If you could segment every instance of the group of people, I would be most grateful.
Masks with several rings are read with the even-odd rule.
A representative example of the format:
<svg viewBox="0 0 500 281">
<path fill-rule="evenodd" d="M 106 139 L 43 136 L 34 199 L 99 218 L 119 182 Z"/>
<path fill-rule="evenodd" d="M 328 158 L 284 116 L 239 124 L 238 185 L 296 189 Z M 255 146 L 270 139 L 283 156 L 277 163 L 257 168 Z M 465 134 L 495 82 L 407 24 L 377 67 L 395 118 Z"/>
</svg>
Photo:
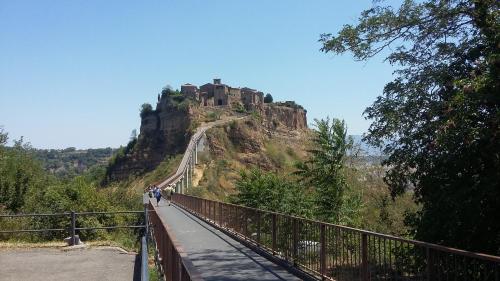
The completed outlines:
<svg viewBox="0 0 500 281">
<path fill-rule="evenodd" d="M 153 184 L 148 187 L 148 193 L 150 198 L 156 198 L 157 204 L 158 207 L 161 200 L 162 196 L 162 191 L 158 186 Z M 171 203 L 171 198 L 174 192 L 173 186 L 172 185 L 168 185 L 167 188 L 166 188 L 163 190 L 166 196 L 166 199 L 168 202 L 169 207 Z"/>
</svg>

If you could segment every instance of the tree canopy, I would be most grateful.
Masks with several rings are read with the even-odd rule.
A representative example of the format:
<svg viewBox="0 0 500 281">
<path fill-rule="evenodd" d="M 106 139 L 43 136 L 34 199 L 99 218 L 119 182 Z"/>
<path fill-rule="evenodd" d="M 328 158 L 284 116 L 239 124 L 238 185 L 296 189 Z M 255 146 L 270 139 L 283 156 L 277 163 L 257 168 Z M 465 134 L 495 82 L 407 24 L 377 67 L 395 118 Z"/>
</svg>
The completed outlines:
<svg viewBox="0 0 500 281">
<path fill-rule="evenodd" d="M 265 95 L 264 99 L 264 103 L 271 103 L 273 102 L 273 98 L 271 94 L 269 94 L 269 93 Z"/>
<path fill-rule="evenodd" d="M 312 187 L 315 191 L 314 201 L 315 217 L 320 220 L 335 223 L 344 223 L 352 225 L 350 208 L 356 204 L 349 206 L 345 203 L 355 203 L 355 201 L 347 200 L 346 192 L 350 189 L 345 178 L 345 161 L 347 152 L 352 146 L 352 141 L 347 135 L 347 129 L 343 120 L 335 119 L 332 120 L 328 119 L 315 120 L 316 126 L 312 140 L 312 148 L 308 150 L 309 158 L 304 162 L 299 162 L 296 166 L 297 170 L 294 174 L 298 176 L 305 185 Z M 356 197 L 352 195 L 352 199 Z"/>
<path fill-rule="evenodd" d="M 328 34 L 321 35 L 322 51 L 338 54 L 351 52 L 356 60 L 366 60 L 380 54 L 388 54 L 385 60 L 397 68 L 394 73 L 395 79 L 384 87 L 383 93 L 365 112 L 365 116 L 373 121 L 365 138 L 372 144 L 384 147 L 384 151 L 389 157 L 384 163 L 391 168 L 384 177 L 394 196 L 401 194 L 406 190 L 414 189 L 416 201 L 423 206 L 416 216 L 408 217 L 408 222 L 415 229 L 415 238 L 476 251 L 500 254 L 500 225 L 497 218 L 500 213 L 500 9 L 500 2 L 493 0 L 482 0 L 414 1 L 406 0 L 398 9 L 383 5 L 383 1 L 375 1 L 375 6 L 363 12 L 357 25 L 345 25 L 336 35 Z"/>
</svg>

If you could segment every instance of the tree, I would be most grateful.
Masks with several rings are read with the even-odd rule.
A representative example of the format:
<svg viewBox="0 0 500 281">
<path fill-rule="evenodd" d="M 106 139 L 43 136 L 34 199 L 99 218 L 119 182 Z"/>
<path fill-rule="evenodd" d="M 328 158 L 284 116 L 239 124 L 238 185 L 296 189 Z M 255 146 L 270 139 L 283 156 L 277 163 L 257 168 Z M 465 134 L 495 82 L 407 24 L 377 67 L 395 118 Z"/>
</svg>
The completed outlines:
<svg viewBox="0 0 500 281">
<path fill-rule="evenodd" d="M 140 114 L 141 118 L 142 118 L 153 112 L 153 108 L 152 108 L 151 104 L 147 103 L 145 103 L 141 105 Z"/>
<path fill-rule="evenodd" d="M 344 121 L 336 119 L 331 120 L 328 118 L 325 120 L 315 120 L 316 128 L 314 132 L 313 145 L 309 152 L 310 156 L 307 161 L 298 163 L 296 166 L 297 170 L 294 174 L 300 177 L 302 182 L 309 186 L 314 187 L 315 191 L 315 217 L 320 220 L 336 223 L 346 221 L 342 216 L 343 205 L 345 201 L 345 192 L 348 188 L 344 173 L 346 153 L 352 146 L 352 141 L 347 135 L 347 130 Z"/>
<path fill-rule="evenodd" d="M 5 145 L 6 144 L 8 139 L 8 135 L 7 132 L 5 132 L 3 127 L 0 126 L 0 149 L 2 149 Z"/>
<path fill-rule="evenodd" d="M 271 94 L 269 94 L 269 93 L 265 95 L 264 99 L 264 103 L 271 103 L 273 102 L 273 98 Z"/>
<path fill-rule="evenodd" d="M 383 52 L 389 52 L 386 60 L 396 67 L 394 80 L 385 86 L 383 93 L 365 112 L 366 117 L 373 120 L 365 139 L 372 144 L 380 146 L 389 157 L 384 164 L 391 168 L 384 177 L 394 197 L 401 194 L 410 188 L 414 188 L 414 198 L 423 207 L 414 217 L 408 217 L 408 223 L 413 227 L 416 239 L 500 255 L 500 225 L 497 218 L 500 213 L 500 15 L 500 2 L 492 0 L 406 1 L 397 10 L 379 4 L 363 12 L 357 25 L 345 25 L 336 36 L 329 34 L 321 35 L 322 51 L 340 54 L 350 51 L 356 60 L 366 60 Z"/>
<path fill-rule="evenodd" d="M 263 172 L 258 169 L 253 169 L 247 172 L 243 170 L 240 175 L 240 179 L 236 183 L 236 189 L 238 193 L 230 199 L 233 203 L 255 208 L 305 217 L 311 217 L 311 202 L 310 197 L 304 189 L 294 182 L 270 172 Z"/>
<path fill-rule="evenodd" d="M 23 138 L 14 142 L 14 146 L 5 150 L 0 146 L 0 210 L 5 207 L 7 211 L 16 213 L 20 211 L 24 204 L 28 192 L 32 189 L 42 188 L 48 182 L 46 178 L 39 162 L 34 159 L 31 154 L 31 147 L 27 144 L 23 143 Z M 4 143 L 7 141 L 7 133 L 0 132 L 2 136 Z"/>
</svg>

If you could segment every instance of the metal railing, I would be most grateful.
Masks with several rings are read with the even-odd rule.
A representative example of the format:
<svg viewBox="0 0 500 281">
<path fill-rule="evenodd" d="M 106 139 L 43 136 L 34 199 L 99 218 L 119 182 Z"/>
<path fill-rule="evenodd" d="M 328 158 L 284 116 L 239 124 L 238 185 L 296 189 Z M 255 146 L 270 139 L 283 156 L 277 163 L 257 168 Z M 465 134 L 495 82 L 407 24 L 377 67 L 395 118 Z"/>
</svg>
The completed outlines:
<svg viewBox="0 0 500 281">
<path fill-rule="evenodd" d="M 271 254 L 293 267 L 305 272 L 318 279 L 329 280 L 444 280 L 491 280 L 500 281 L 500 257 L 474 253 L 433 244 L 342 226 L 251 208 L 174 193 L 173 202 L 206 221 Z"/>
<path fill-rule="evenodd" d="M 147 235 L 145 235 L 141 237 L 141 281 L 148 281 L 149 279 L 149 275 L 148 258 L 148 254 Z"/>
<path fill-rule="evenodd" d="M 177 241 L 175 237 L 169 229 L 168 225 L 164 222 L 158 214 L 154 205 L 150 203 L 148 206 L 149 211 L 148 215 L 149 223 L 149 230 L 151 234 L 153 245 L 155 249 L 155 259 L 160 268 L 160 272 L 166 281 L 202 281 L 203 279 L 187 256 L 187 254 Z"/>
<path fill-rule="evenodd" d="M 28 233 L 67 232 L 71 240 L 70 239 L 72 245 L 76 244 L 76 237 L 77 231 L 100 230 L 108 230 L 128 228 L 131 229 L 146 228 L 146 230 L 141 238 L 141 280 L 145 281 L 149 281 L 148 260 L 147 235 L 148 235 L 147 227 L 148 223 L 147 220 L 148 216 L 146 211 L 125 211 L 103 212 L 73 212 L 75 211 L 60 213 L 32 214 L 0 214 L 0 222 L 7 219 L 16 219 L 17 221 L 11 225 L 45 225 L 44 223 L 60 225 L 63 224 L 67 225 L 66 227 L 50 228 L 37 228 L 0 230 L 0 240 L 2 236 L 7 237 L 13 234 Z M 114 216 L 121 215 L 135 215 L 144 216 L 144 224 L 138 225 L 121 225 L 105 226 L 83 227 L 77 227 L 80 223 L 77 221 L 78 217 L 99 216 L 108 216 L 110 215 Z M 48 222 L 43 220 L 46 218 L 58 219 L 56 221 Z M 18 220 L 22 220 L 26 220 L 21 222 Z"/>
<path fill-rule="evenodd" d="M 91 216 L 96 217 L 124 215 L 143 215 L 145 211 L 125 211 L 103 212 L 78 212 L 70 211 L 72 212 L 37 214 L 0 214 L 0 222 L 4 222 L 8 219 L 17 219 L 16 223 L 10 223 L 11 229 L 4 229 L 0 230 L 0 239 L 8 235 L 20 233 L 30 233 L 67 232 L 71 238 L 72 244 L 75 244 L 75 239 L 77 232 L 93 230 L 109 230 L 126 228 L 131 229 L 144 228 L 146 225 L 124 225 L 92 226 L 84 226 L 85 222 L 79 222 L 77 218 Z M 55 225 L 60 227 L 52 228 L 32 228 L 38 225 Z M 16 229 L 12 226 L 31 226 L 30 228 Z M 6 227 L 5 223 L 2 225 Z"/>
</svg>

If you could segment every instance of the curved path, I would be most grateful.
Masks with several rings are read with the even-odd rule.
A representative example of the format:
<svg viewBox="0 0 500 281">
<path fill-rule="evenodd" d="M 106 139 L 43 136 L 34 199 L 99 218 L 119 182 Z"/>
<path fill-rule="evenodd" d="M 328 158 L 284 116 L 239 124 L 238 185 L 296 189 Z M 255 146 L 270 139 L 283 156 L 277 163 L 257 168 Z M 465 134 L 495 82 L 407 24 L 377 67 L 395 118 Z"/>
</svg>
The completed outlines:
<svg viewBox="0 0 500 281">
<path fill-rule="evenodd" d="M 189 213 L 174 205 L 168 206 L 167 202 L 162 200 L 158 209 L 158 213 L 165 221 L 173 232 L 177 239 L 188 254 L 188 256 L 205 280 L 215 281 L 244 280 L 256 281 L 285 280 L 302 280 L 228 236 Z"/>
<path fill-rule="evenodd" d="M 162 188 L 179 180 L 185 174 L 192 159 L 193 155 L 192 155 L 197 143 L 207 130 L 215 126 L 220 125 L 231 122 L 232 121 L 241 120 L 249 117 L 247 115 L 242 117 L 236 117 L 225 119 L 203 124 L 199 127 L 198 127 L 196 131 L 191 138 L 178 168 L 174 174 L 167 178 L 158 185 L 161 189 Z"/>
</svg>

